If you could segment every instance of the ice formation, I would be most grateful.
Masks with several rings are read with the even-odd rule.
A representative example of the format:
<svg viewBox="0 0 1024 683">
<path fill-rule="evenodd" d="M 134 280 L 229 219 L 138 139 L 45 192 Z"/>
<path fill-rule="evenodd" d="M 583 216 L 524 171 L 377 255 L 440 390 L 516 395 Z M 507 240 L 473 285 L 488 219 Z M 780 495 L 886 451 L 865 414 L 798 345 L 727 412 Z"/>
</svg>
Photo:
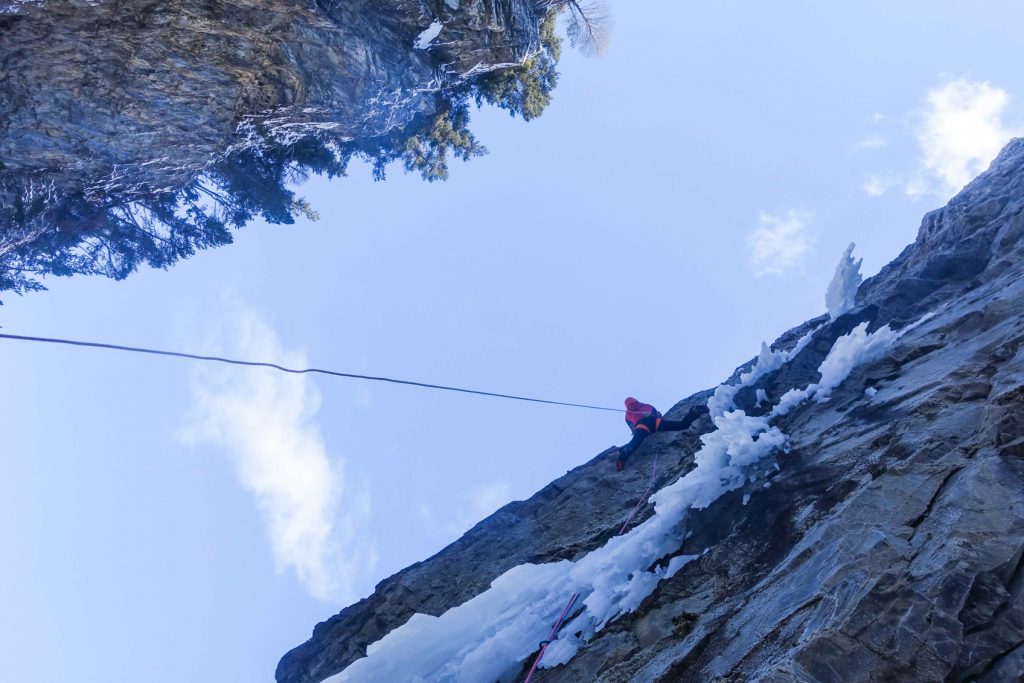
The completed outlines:
<svg viewBox="0 0 1024 683">
<path fill-rule="evenodd" d="M 837 265 L 833 278 L 828 286 L 826 293 L 826 305 L 830 318 L 834 319 L 853 308 L 857 290 L 863 280 L 859 270 L 863 259 L 853 260 L 852 253 L 855 248 L 855 243 L 850 243 Z"/>
<path fill-rule="evenodd" d="M 695 468 L 650 497 L 656 513 L 647 520 L 577 560 L 538 565 L 520 564 L 496 579 L 488 590 L 437 617 L 418 614 L 368 648 L 367 655 L 327 681 L 334 683 L 455 681 L 469 683 L 510 680 L 534 651 L 571 594 L 578 591 L 582 597 L 559 637 L 547 648 L 542 668 L 567 663 L 590 638 L 612 620 L 637 608 L 662 580 L 676 573 L 696 556 L 676 554 L 686 536 L 685 524 L 690 510 L 706 508 L 724 494 L 744 485 L 749 467 L 785 446 L 787 436 L 769 422 L 812 396 L 824 402 L 856 365 L 878 359 L 901 336 L 886 326 L 869 335 L 864 322 L 848 334 L 838 339 L 820 366 L 821 382 L 785 393 L 770 416 L 750 416 L 732 405 L 736 391 L 781 366 L 807 345 L 814 330 L 806 334 L 792 351 L 772 351 L 765 343 L 753 367 L 741 375 L 739 385 L 720 386 L 708 403 L 716 429 L 701 436 L 702 447 L 694 455 Z"/>
</svg>

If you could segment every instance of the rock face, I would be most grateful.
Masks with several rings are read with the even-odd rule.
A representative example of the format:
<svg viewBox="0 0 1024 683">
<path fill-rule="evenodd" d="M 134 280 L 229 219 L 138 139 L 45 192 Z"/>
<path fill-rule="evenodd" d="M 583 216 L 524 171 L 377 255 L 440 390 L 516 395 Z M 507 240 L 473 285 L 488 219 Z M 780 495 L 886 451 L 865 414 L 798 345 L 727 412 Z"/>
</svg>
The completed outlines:
<svg viewBox="0 0 1024 683">
<path fill-rule="evenodd" d="M 40 275 L 98 274 L 122 280 L 141 264 L 164 268 L 201 250 L 232 242 L 232 230 L 259 216 L 271 224 L 293 223 L 297 215 L 315 216 L 315 211 L 289 188 L 309 174 L 343 175 L 352 157 L 370 160 L 378 179 L 388 164 L 398 160 L 430 181 L 447 178 L 450 156 L 467 159 L 485 152 L 469 130 L 468 102 L 474 99 L 516 110 L 529 93 L 546 103 L 557 80 L 553 15 L 546 0 L 98 0 L 0 0 L 0 292 L 41 290 Z"/>
<path fill-rule="evenodd" d="M 0 170 L 19 176 L 31 174 L 54 178 L 62 192 L 84 191 L 90 198 L 120 193 L 120 198 L 164 185 L 177 185 L 232 148 L 265 138 L 296 138 L 309 131 L 326 130 L 344 138 L 376 137 L 410 122 L 415 115 L 434 113 L 436 91 L 451 87 L 470 74 L 516 64 L 539 47 L 538 29 L 544 10 L 532 0 L 483 0 L 406 2 L 378 0 L 103 0 L 47 0 L 13 5 L 0 18 Z M 435 21 L 444 23 L 435 47 L 416 49 L 415 39 Z"/>
<path fill-rule="evenodd" d="M 768 412 L 755 398 L 760 389 L 775 402 L 786 390 L 818 381 L 818 368 L 836 339 L 866 320 L 871 331 L 887 324 L 905 332 L 883 359 L 857 367 L 825 403 L 807 402 L 774 422 L 790 437 L 787 451 L 778 455 L 779 471 L 768 471 L 688 518 L 689 535 L 680 539 L 680 554 L 700 555 L 656 588 L 637 610 L 607 624 L 569 663 L 540 671 L 534 680 L 550 683 L 722 681 L 1024 681 L 1024 233 L 1024 139 L 1009 144 L 991 167 L 941 210 L 926 215 L 916 242 L 859 289 L 855 308 L 831 322 L 822 317 L 784 334 L 773 347 L 789 349 L 808 330 L 816 329 L 810 342 L 786 364 L 736 393 L 735 403 L 752 416 Z M 278 683 L 315 683 L 347 667 L 374 642 L 418 612 L 437 615 L 472 598 L 514 564 L 578 558 L 611 538 L 643 490 L 656 450 L 660 452 L 659 487 L 687 472 L 699 443 L 695 433 L 713 428 L 705 417 L 689 432 L 652 436 L 620 476 L 606 458 L 597 458 L 563 476 L 528 500 L 504 507 L 439 554 L 382 582 L 374 594 L 315 627 L 312 639 L 283 657 L 277 671 Z M 679 402 L 670 416 L 708 398 L 705 391 Z"/>
</svg>

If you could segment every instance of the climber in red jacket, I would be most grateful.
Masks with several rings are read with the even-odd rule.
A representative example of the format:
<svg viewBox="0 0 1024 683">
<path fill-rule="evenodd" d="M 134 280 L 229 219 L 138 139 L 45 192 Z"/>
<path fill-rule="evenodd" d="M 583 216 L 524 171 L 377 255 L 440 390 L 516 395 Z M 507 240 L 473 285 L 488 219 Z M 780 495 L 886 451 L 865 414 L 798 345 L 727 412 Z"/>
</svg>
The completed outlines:
<svg viewBox="0 0 1024 683">
<path fill-rule="evenodd" d="M 682 420 L 665 420 L 653 406 L 643 403 L 632 397 L 627 397 L 625 401 L 626 413 L 625 419 L 633 434 L 631 441 L 627 444 L 618 448 L 616 464 L 617 471 L 622 471 L 626 460 L 636 449 L 648 435 L 657 432 L 668 432 L 685 430 L 702 415 L 709 412 L 708 407 L 703 404 L 691 407 Z"/>
</svg>

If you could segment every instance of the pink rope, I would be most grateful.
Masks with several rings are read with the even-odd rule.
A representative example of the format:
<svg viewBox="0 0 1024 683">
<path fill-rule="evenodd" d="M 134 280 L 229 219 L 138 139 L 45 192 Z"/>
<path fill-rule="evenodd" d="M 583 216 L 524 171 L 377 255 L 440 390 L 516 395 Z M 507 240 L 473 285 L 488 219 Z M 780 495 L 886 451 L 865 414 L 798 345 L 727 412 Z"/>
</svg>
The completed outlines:
<svg viewBox="0 0 1024 683">
<path fill-rule="evenodd" d="M 564 620 L 579 597 L 579 593 L 573 593 L 565 607 L 554 624 L 547 640 L 541 642 L 539 651 L 523 683 L 530 683 L 543 657 L 548 646 L 554 639 Z M 652 472 L 649 484 L 640 499 L 619 530 L 619 536 L 623 533 L 646 501 L 654 486 L 656 481 L 657 465 L 661 450 L 660 447 L 656 452 L 652 468 Z"/>
<path fill-rule="evenodd" d="M 548 638 L 540 644 L 541 648 L 535 660 L 523 683 L 530 683 L 548 646 L 554 639 L 564 620 L 579 596 L 579 593 L 573 593 L 565 607 L 554 624 Z"/>
<path fill-rule="evenodd" d="M 626 519 L 619 530 L 618 535 L 622 535 L 636 515 L 645 503 L 655 484 L 657 463 L 660 455 L 660 447 L 656 453 L 652 468 L 652 473 L 649 485 L 632 511 Z"/>
</svg>

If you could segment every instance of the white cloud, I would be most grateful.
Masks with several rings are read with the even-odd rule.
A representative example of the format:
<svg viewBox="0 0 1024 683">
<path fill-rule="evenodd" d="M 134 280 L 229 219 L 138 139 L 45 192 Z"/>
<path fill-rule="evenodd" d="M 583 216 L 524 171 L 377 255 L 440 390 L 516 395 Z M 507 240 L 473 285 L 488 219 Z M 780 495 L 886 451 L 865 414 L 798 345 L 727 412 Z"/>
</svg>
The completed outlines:
<svg viewBox="0 0 1024 683">
<path fill-rule="evenodd" d="M 972 81 L 960 78 L 930 90 L 927 96 L 927 105 L 915 134 L 922 153 L 922 173 L 907 182 L 906 192 L 913 196 L 930 192 L 948 195 L 955 193 L 986 168 L 999 151 L 1010 139 L 1021 132 L 1021 127 L 1008 125 L 1003 119 L 1011 98 L 1006 90 L 993 86 L 989 81 Z"/>
<path fill-rule="evenodd" d="M 863 191 L 870 197 L 875 197 L 880 196 L 890 189 L 899 184 L 899 177 L 890 172 L 876 172 L 867 175 L 862 186 Z"/>
<path fill-rule="evenodd" d="M 887 118 L 885 115 L 879 112 L 874 112 L 870 117 L 870 119 L 873 123 L 878 124 Z"/>
<path fill-rule="evenodd" d="M 762 212 L 759 216 L 758 227 L 746 236 L 746 244 L 750 263 L 756 276 L 760 277 L 767 274 L 783 274 L 797 265 L 808 251 L 813 243 L 813 237 L 807 230 L 813 216 L 809 211 L 791 210 L 782 216 Z"/>
<path fill-rule="evenodd" d="M 349 602 L 359 597 L 358 581 L 377 560 L 372 543 L 366 539 L 361 528 L 369 515 L 369 494 L 366 486 L 354 484 L 345 476 L 344 461 L 330 458 L 316 419 L 322 397 L 310 377 L 284 374 L 270 369 L 203 366 L 192 377 L 193 407 L 179 436 L 189 444 L 207 443 L 224 450 L 232 460 L 242 485 L 252 493 L 264 521 L 278 572 L 292 569 L 310 594 L 319 599 Z M 233 343 L 212 347 L 241 358 L 272 361 L 288 366 L 307 366 L 307 360 L 303 352 L 285 350 L 272 327 L 254 311 L 233 305 L 221 338 L 230 338 Z"/>
<path fill-rule="evenodd" d="M 861 139 L 855 146 L 857 150 L 866 151 L 885 148 L 887 145 L 887 140 L 881 135 L 873 134 L 875 135 L 869 135 Z"/>
</svg>

